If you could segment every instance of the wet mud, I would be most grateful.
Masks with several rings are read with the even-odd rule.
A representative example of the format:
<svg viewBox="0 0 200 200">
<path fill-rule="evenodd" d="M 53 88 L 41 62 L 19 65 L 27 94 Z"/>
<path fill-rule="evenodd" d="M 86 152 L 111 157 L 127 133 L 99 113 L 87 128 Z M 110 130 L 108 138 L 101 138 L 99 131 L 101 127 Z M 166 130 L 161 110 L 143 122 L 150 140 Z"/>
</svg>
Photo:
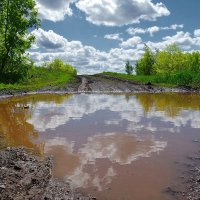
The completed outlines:
<svg viewBox="0 0 200 200">
<path fill-rule="evenodd" d="M 66 84 L 67 85 L 61 87 L 59 86 L 47 86 L 38 90 L 34 91 L 22 90 L 19 91 L 13 90 L 8 89 L 0 91 L 0 98 L 6 98 L 14 96 L 19 96 L 29 94 L 65 94 L 89 93 L 142 93 L 140 92 L 147 93 L 151 93 L 174 92 L 179 92 L 181 93 L 186 92 L 199 93 L 200 91 L 185 87 L 163 87 L 154 85 L 149 82 L 145 84 L 141 84 L 137 82 L 118 78 L 107 75 L 99 74 L 95 74 L 97 75 L 81 75 L 77 76 L 75 81 L 74 83 Z"/>
<path fill-rule="evenodd" d="M 65 182 L 62 182 L 52 177 L 52 159 L 48 158 L 42 159 L 33 154 L 31 150 L 26 150 L 23 148 L 9 148 L 0 151 L 0 199 L 3 200 L 56 200 L 54 199 L 61 200 L 95 200 L 96 198 L 78 193 L 77 191 L 71 189 L 70 184 Z"/>
</svg>

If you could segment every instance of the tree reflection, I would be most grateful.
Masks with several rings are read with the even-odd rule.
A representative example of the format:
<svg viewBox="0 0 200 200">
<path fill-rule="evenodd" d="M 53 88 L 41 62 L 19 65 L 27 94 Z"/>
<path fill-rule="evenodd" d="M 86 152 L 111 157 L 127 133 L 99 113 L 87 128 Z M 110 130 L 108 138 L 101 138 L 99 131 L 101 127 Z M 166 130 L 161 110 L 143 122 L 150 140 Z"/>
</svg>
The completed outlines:
<svg viewBox="0 0 200 200">
<path fill-rule="evenodd" d="M 178 115 L 183 109 L 200 110 L 200 95 L 198 94 L 190 94 L 170 93 L 163 93 L 161 94 L 135 94 L 136 98 L 143 107 L 145 113 L 147 114 L 151 109 L 155 109 L 157 111 L 164 111 L 167 116 L 174 117 Z"/>
<path fill-rule="evenodd" d="M 52 102 L 59 104 L 61 103 L 69 97 L 69 95 L 34 95 L 30 96 L 26 96 L 14 98 L 0 102 L 0 132 L 1 140 L 0 147 L 17 147 L 22 146 L 33 149 L 38 153 L 43 153 L 44 143 L 37 143 L 38 136 L 38 132 L 35 130 L 33 125 L 27 122 L 32 116 L 34 109 L 34 105 L 44 100 L 46 104 Z"/>
</svg>

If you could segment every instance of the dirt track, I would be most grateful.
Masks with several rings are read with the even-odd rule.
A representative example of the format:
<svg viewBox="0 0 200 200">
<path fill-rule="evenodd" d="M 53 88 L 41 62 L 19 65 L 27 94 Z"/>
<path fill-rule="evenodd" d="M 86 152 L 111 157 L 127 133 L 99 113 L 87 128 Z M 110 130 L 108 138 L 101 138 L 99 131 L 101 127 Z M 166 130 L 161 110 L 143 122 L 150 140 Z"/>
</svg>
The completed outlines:
<svg viewBox="0 0 200 200">
<path fill-rule="evenodd" d="M 187 92 L 192 91 L 185 88 L 173 88 L 161 87 L 153 85 L 150 83 L 145 84 L 141 84 L 136 82 L 122 79 L 108 76 L 108 75 L 99 74 L 97 75 L 82 75 L 78 77 L 82 80 L 81 84 L 78 88 L 78 92 L 91 92 L 118 93 L 130 93 L 147 92 L 151 93 L 168 92 Z"/>
<path fill-rule="evenodd" d="M 54 93 L 65 94 L 88 93 L 150 93 L 173 92 L 178 92 L 182 93 L 187 92 L 200 93 L 200 90 L 193 90 L 189 88 L 185 88 L 177 87 L 176 88 L 164 87 L 157 86 L 150 83 L 145 84 L 141 84 L 137 82 L 122 79 L 113 77 L 106 75 L 100 74 L 96 74 L 98 75 L 78 75 L 75 82 L 61 86 L 47 86 L 38 90 L 32 92 L 23 90 L 19 91 L 13 90 L 6 90 L 0 91 L 0 98 L 4 98 L 15 96 L 19 96 L 27 94 L 42 94 L 47 93 L 49 94 Z"/>
</svg>

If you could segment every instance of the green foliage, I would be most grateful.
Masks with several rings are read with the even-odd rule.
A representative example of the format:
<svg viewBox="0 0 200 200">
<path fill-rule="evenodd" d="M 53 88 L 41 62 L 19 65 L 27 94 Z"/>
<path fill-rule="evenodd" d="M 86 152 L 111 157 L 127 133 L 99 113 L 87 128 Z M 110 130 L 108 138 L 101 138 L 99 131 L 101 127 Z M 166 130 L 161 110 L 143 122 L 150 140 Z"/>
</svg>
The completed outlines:
<svg viewBox="0 0 200 200">
<path fill-rule="evenodd" d="M 129 73 L 129 75 L 133 73 L 133 66 L 129 63 L 131 62 L 127 61 L 125 66 L 125 70 L 128 75 Z"/>
<path fill-rule="evenodd" d="M 154 71 L 153 68 L 153 64 L 154 66 L 156 54 L 153 52 L 151 50 L 146 44 L 145 46 L 145 52 L 142 58 L 137 61 L 136 63 L 136 67 L 135 69 L 137 74 L 140 75 L 152 75 Z"/>
<path fill-rule="evenodd" d="M 77 74 L 77 70 L 72 66 L 63 62 L 63 61 L 57 58 L 58 59 L 55 59 L 51 62 L 44 63 L 44 65 L 43 66 L 52 71 L 60 70 L 61 71 L 66 73 L 75 75 Z"/>
<path fill-rule="evenodd" d="M 153 77 L 152 83 L 163 83 L 181 86 L 187 86 L 195 88 L 199 88 L 200 84 L 200 52 L 195 52 L 191 53 L 187 52 L 183 52 L 176 44 L 168 45 L 163 51 L 157 51 L 156 50 L 154 54 L 149 48 L 150 47 L 145 46 L 145 52 L 141 59 L 138 60 L 136 64 L 136 71 L 137 75 L 156 75 L 150 77 Z"/>
<path fill-rule="evenodd" d="M 139 82 L 143 84 L 150 82 L 153 84 L 157 85 L 174 87 L 175 86 L 185 86 L 193 88 L 200 88 L 200 73 L 186 72 L 179 72 L 172 74 L 164 74 L 146 75 L 130 75 L 118 73 L 110 72 L 104 72 L 103 74 L 119 78 L 132 81 L 135 82 Z"/>
<path fill-rule="evenodd" d="M 198 52 L 186 53 L 184 55 L 185 62 L 186 66 L 186 69 L 193 72 L 198 73 L 200 72 L 200 52 L 196 51 Z"/>
<path fill-rule="evenodd" d="M 174 44 L 167 46 L 165 50 L 163 51 L 161 51 L 157 54 L 154 66 L 154 70 L 157 74 L 174 73 L 181 71 L 186 69 L 186 61 L 184 58 L 184 53 L 180 50 L 178 46 Z"/>
<path fill-rule="evenodd" d="M 22 90 L 27 91 L 40 89 L 46 87 L 48 88 L 49 87 L 61 88 L 67 86 L 65 85 L 72 82 L 75 80 L 75 76 L 71 74 L 63 73 L 63 71 L 59 70 L 53 70 L 53 71 L 43 67 L 37 67 L 33 66 L 31 70 L 29 70 L 29 78 L 25 80 L 21 80 L 20 82 L 12 84 L 6 84 L 0 83 L 0 90 Z"/>
<path fill-rule="evenodd" d="M 28 33 L 30 28 L 36 28 L 39 26 L 40 22 L 37 17 L 36 4 L 34 0 L 1 0 L 0 3 L 0 81 L 13 82 L 17 81 L 23 78 L 27 75 L 29 67 L 32 66 L 27 54 L 25 53 L 27 49 L 31 47 L 31 44 L 34 40 L 34 36 Z"/>
</svg>

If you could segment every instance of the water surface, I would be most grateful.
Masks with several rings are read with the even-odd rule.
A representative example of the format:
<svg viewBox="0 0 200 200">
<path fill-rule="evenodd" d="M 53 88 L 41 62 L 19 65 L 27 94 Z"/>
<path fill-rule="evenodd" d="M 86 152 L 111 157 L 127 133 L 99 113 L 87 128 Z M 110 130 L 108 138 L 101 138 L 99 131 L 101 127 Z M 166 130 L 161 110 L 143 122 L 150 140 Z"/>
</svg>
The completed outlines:
<svg viewBox="0 0 200 200">
<path fill-rule="evenodd" d="M 64 180 L 70 181 L 73 186 L 85 192 L 90 193 L 102 200 L 169 200 L 173 198 L 163 192 L 167 186 L 176 184 L 182 187 L 179 183 L 178 173 L 180 166 L 175 163 L 184 160 L 187 155 L 196 151 L 198 147 L 192 140 L 200 140 L 200 95 L 196 94 L 147 94 L 125 95 L 82 94 L 78 95 L 36 95 L 19 97 L 1 101 L 0 106 L 0 144 L 2 148 L 6 146 L 24 146 L 34 149 L 35 152 L 41 155 L 54 155 L 54 176 Z"/>
</svg>

